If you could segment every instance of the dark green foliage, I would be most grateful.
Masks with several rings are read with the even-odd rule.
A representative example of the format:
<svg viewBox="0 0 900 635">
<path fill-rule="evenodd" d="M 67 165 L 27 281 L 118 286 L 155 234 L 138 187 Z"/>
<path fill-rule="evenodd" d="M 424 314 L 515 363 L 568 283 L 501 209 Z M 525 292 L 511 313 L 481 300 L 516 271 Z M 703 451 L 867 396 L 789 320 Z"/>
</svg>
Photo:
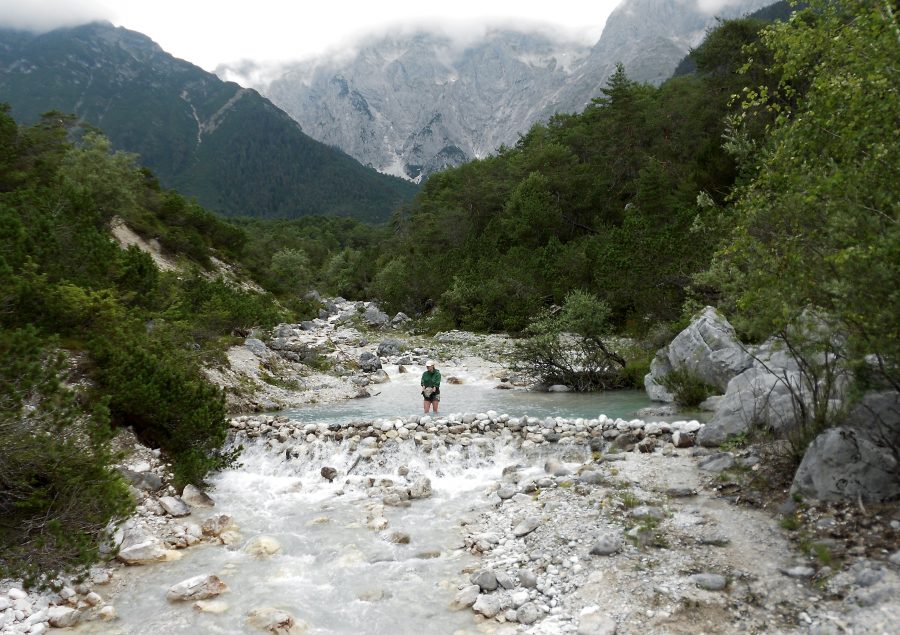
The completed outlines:
<svg viewBox="0 0 900 635">
<path fill-rule="evenodd" d="M 893 387 L 900 387 L 900 331 L 896 328 L 900 307 L 900 231 L 898 221 L 898 188 L 900 176 L 897 136 L 900 105 L 895 93 L 900 80 L 894 61 L 900 57 L 897 16 L 886 4 L 869 0 L 851 3 L 810 2 L 811 8 L 786 23 L 777 23 L 763 31 L 762 42 L 772 60 L 774 83 L 747 89 L 742 113 L 734 119 L 728 147 L 740 161 L 744 179 L 733 195 L 734 205 L 722 211 L 732 228 L 704 282 L 719 285 L 725 308 L 743 330 L 758 337 L 781 332 L 811 308 L 835 321 L 837 331 L 847 334 L 846 356 L 862 365 L 866 355 L 875 355 L 877 372 Z M 763 139 L 753 137 L 759 112 L 771 113 L 768 135 Z M 825 352 L 822 348 L 804 353 L 811 361 Z"/>
<path fill-rule="evenodd" d="M 126 485 L 111 467 L 109 415 L 102 402 L 91 412 L 80 405 L 72 391 L 63 385 L 66 373 L 66 359 L 61 355 L 52 352 L 55 342 L 42 340 L 32 328 L 0 331 L 0 445 L 0 577 L 23 577 L 28 584 L 43 583 L 57 571 L 74 572 L 94 562 L 109 523 L 130 513 L 133 505 Z"/>
<path fill-rule="evenodd" d="M 35 576 L 90 563 L 98 556 L 98 543 L 109 520 L 128 512 L 130 503 L 125 486 L 109 469 L 114 459 L 107 447 L 110 426 L 129 426 L 148 444 L 161 448 L 172 462 L 176 484 L 201 483 L 208 472 L 231 463 L 235 453 L 221 450 L 227 431 L 223 393 L 203 378 L 198 363 L 214 359 L 235 334 L 270 325 L 288 316 L 269 294 L 244 290 L 199 270 L 213 265 L 212 254 L 241 254 L 247 235 L 172 192 L 162 191 L 152 177 L 136 168 L 133 156 L 112 152 L 107 141 L 94 133 L 79 134 L 69 119 L 50 114 L 33 127 L 18 129 L 5 110 L 0 109 L 0 143 L 5 171 L 0 180 L 0 424 L 0 536 L 4 561 L 1 574 Z M 161 274 L 149 255 L 135 247 L 123 250 L 110 238 L 110 221 L 118 217 L 163 244 L 166 253 L 193 270 Z M 91 389 L 77 401 L 61 384 L 62 359 L 51 352 L 63 347 L 79 353 L 78 380 L 88 378 Z M 78 403 L 99 404 L 92 411 Z"/>
<path fill-rule="evenodd" d="M 142 440 L 152 447 L 162 448 L 173 460 L 176 488 L 190 483 L 201 484 L 207 472 L 227 466 L 235 459 L 237 453 L 221 451 L 227 432 L 225 400 L 223 392 L 207 382 L 183 360 L 177 351 L 150 349 L 146 340 L 106 339 L 95 342 L 91 347 L 97 366 L 96 377 L 110 396 L 109 407 L 115 424 L 131 426 Z"/>
<path fill-rule="evenodd" d="M 698 377 L 686 367 L 681 367 L 672 370 L 660 379 L 660 383 L 672 394 L 679 405 L 690 408 L 697 406 L 709 397 L 718 392 L 715 388 Z"/>
<path fill-rule="evenodd" d="M 460 327 L 482 330 L 522 330 L 537 310 L 562 301 L 568 292 L 579 289 L 594 294 L 609 306 L 611 323 L 640 330 L 653 323 L 677 318 L 691 275 L 706 268 L 719 236 L 713 222 L 715 214 L 695 204 L 700 192 L 722 203 L 735 177 L 734 161 L 720 148 L 729 96 L 703 77 L 679 78 L 656 88 L 631 82 L 620 67 L 599 97 L 580 115 L 558 115 L 547 124 L 534 126 L 513 149 L 502 149 L 497 155 L 432 176 L 410 209 L 396 214 L 392 223 L 396 234 L 386 247 L 396 256 L 382 261 L 370 291 L 393 308 L 415 314 L 439 304 Z"/>
<path fill-rule="evenodd" d="M 607 340 L 609 333 L 609 308 L 593 295 L 580 291 L 573 291 L 566 296 L 563 306 L 554 311 L 544 311 L 527 326 L 526 337 L 518 346 L 516 356 L 518 368 L 538 377 L 548 384 L 561 383 L 580 391 L 617 388 L 623 385 L 623 370 L 626 364 L 624 358 L 611 348 Z"/>
<path fill-rule="evenodd" d="M 253 90 L 244 89 L 163 52 L 145 36 L 102 22 L 38 34 L 0 29 L 0 63 L 10 71 L 0 75 L 0 91 L 19 123 L 32 124 L 50 109 L 76 113 L 78 119 L 101 127 L 116 148 L 140 154 L 143 164 L 157 174 L 164 185 L 196 198 L 202 206 L 222 214 L 261 217 L 294 217 L 315 214 L 350 216 L 373 222 L 386 220 L 394 207 L 413 196 L 418 186 L 363 166 L 349 156 L 308 137 L 291 118 Z"/>
</svg>

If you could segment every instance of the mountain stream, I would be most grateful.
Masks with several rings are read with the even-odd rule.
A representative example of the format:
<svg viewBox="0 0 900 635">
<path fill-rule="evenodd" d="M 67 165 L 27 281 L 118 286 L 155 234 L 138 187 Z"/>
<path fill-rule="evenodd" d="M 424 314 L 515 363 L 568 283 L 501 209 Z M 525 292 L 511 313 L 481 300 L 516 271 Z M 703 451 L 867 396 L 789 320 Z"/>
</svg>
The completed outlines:
<svg viewBox="0 0 900 635">
<path fill-rule="evenodd" d="M 480 439 L 467 447 L 438 444 L 427 454 L 411 440 L 386 445 L 372 461 L 362 464 L 347 477 L 355 455 L 341 442 L 317 440 L 302 458 L 287 459 L 256 438 L 246 443 L 239 465 L 212 476 L 209 493 L 216 502 L 214 509 L 194 511 L 195 523 L 216 512 L 233 516 L 242 538 L 228 546 L 204 544 L 186 550 L 178 561 L 123 569 L 116 605 L 120 619 L 111 624 L 86 623 L 78 631 L 156 635 L 160 633 L 211 633 L 234 634 L 249 632 L 244 616 L 259 607 L 277 607 L 309 626 L 308 633 L 451 633 L 475 628 L 474 613 L 449 609 L 462 577 L 460 572 L 478 561 L 463 548 L 459 530 L 460 520 L 489 509 L 484 489 L 498 480 L 504 467 L 524 459 L 518 446 L 501 437 Z M 496 383 L 458 372 L 462 385 L 443 384 L 441 411 L 474 413 L 492 410 L 512 416 L 627 417 L 649 403 L 643 392 L 629 391 L 600 394 L 540 393 L 492 389 Z M 386 369 L 391 378 L 370 398 L 298 409 L 281 413 L 297 421 L 323 423 L 413 414 L 421 407 L 417 372 L 401 374 L 396 366 Z M 367 528 L 367 512 L 381 500 L 371 498 L 360 480 L 395 478 L 400 468 L 428 476 L 434 489 L 431 497 L 412 501 L 409 507 L 384 507 L 389 528 L 383 533 Z M 192 610 L 190 602 L 168 603 L 165 591 L 173 584 L 201 573 L 218 575 L 231 590 L 218 598 L 220 613 Z M 275 539 L 281 550 L 262 559 L 244 550 L 249 541 L 260 536 Z M 320 475 L 322 466 L 336 467 L 339 476 L 331 483 Z M 397 532 L 410 536 L 408 544 L 396 543 L 385 537 Z"/>
</svg>

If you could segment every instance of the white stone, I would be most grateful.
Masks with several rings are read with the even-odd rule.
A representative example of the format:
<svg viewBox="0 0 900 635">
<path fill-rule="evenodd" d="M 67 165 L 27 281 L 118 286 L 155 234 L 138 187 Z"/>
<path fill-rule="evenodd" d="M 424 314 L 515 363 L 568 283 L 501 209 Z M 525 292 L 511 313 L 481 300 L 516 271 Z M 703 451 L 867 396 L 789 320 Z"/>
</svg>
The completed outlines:
<svg viewBox="0 0 900 635">
<path fill-rule="evenodd" d="M 57 628 L 63 628 L 72 626 L 78 621 L 79 615 L 78 611 L 73 608 L 65 606 L 53 606 L 48 609 L 47 616 L 50 625 Z"/>
<path fill-rule="evenodd" d="M 250 539 L 244 548 L 245 552 L 258 557 L 267 557 L 273 555 L 281 550 L 281 544 L 276 540 L 270 536 L 256 536 Z"/>
<path fill-rule="evenodd" d="M 201 574 L 187 579 L 169 587 L 166 594 L 166 598 L 171 601 L 185 601 L 206 599 L 215 597 L 228 590 L 227 585 L 214 575 Z"/>
</svg>

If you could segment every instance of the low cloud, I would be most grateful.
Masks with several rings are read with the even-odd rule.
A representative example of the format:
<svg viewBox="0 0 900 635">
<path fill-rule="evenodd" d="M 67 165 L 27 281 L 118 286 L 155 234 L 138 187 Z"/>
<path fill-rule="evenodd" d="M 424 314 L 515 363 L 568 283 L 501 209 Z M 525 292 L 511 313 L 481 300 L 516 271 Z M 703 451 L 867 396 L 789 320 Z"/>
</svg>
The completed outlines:
<svg viewBox="0 0 900 635">
<path fill-rule="evenodd" d="M 709 14 L 715 13 L 728 6 L 732 6 L 740 4 L 741 0 L 697 0 L 697 6 L 700 11 Z"/>
<path fill-rule="evenodd" d="M 528 34 L 535 34 L 562 45 L 573 45 L 590 46 L 596 43 L 602 30 L 603 24 L 587 27 L 575 28 L 523 19 L 507 18 L 464 20 L 414 20 L 381 24 L 358 30 L 347 37 L 339 44 L 331 47 L 325 53 L 310 57 L 345 58 L 353 57 L 361 49 L 386 40 L 403 41 L 418 34 L 425 34 L 443 39 L 446 54 L 454 58 L 473 45 L 483 42 L 494 32 L 508 30 Z"/>
<path fill-rule="evenodd" d="M 58 0 L 0 0 L 0 27 L 39 32 L 46 32 L 56 28 L 79 25 L 98 20 L 109 20 L 113 15 L 113 11 L 104 4 L 96 0 L 66 0 L 62 3 Z"/>
</svg>

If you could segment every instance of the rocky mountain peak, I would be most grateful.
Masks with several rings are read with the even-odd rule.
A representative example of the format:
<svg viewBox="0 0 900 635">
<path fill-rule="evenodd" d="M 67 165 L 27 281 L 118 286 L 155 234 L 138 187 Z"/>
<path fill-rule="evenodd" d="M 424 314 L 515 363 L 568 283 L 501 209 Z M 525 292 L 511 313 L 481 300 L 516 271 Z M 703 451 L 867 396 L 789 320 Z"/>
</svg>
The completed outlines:
<svg viewBox="0 0 900 635">
<path fill-rule="evenodd" d="M 245 80 L 297 120 L 309 136 L 338 148 L 377 170 L 418 182 L 436 171 L 487 155 L 502 145 L 513 145 L 533 124 L 559 112 L 578 112 L 597 95 L 620 61 L 632 79 L 658 84 L 668 78 L 690 47 L 698 44 L 717 16 L 734 17 L 771 3 L 771 0 L 724 0 L 718 12 L 709 9 L 717 3 L 698 0 L 624 0 L 608 19 L 600 40 L 591 46 L 570 36 L 551 35 L 545 31 L 495 27 L 485 28 L 479 37 L 464 39 L 425 27 L 366 38 L 347 49 L 285 66 L 272 76 L 266 70 L 249 62 L 217 69 L 219 76 Z"/>
</svg>

